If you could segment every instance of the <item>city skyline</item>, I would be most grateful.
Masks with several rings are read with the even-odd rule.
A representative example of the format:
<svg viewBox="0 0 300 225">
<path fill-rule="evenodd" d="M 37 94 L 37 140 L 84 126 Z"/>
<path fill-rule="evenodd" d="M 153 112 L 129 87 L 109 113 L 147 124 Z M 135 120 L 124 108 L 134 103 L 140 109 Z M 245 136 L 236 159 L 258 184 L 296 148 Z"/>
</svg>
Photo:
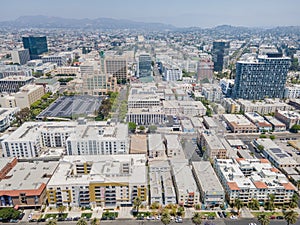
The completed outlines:
<svg viewBox="0 0 300 225">
<path fill-rule="evenodd" d="M 60 1 L 56 0 L 48 1 L 28 0 L 25 4 L 21 3 L 17 0 L 12 0 L 4 4 L 5 7 L 1 7 L 0 12 L 0 21 L 14 20 L 21 16 L 26 16 L 43 15 L 51 17 L 57 17 L 79 19 L 87 18 L 92 19 L 104 17 L 118 19 L 124 19 L 141 22 L 156 22 L 173 25 L 179 27 L 190 27 L 194 26 L 201 27 L 212 27 L 225 24 L 237 26 L 262 27 L 299 25 L 300 17 L 296 10 L 300 7 L 300 2 L 295 0 L 279 1 L 261 1 L 255 0 L 241 3 L 241 1 L 234 0 L 226 1 L 217 0 L 211 1 L 202 1 L 190 0 L 183 2 L 179 0 L 169 1 L 163 1 L 153 0 L 150 2 L 146 2 L 134 0 L 123 1 L 117 0 L 102 2 L 94 0 L 89 0 L 87 3 L 83 4 L 77 0 L 70 0 Z M 16 10 L 16 5 L 20 6 Z"/>
</svg>

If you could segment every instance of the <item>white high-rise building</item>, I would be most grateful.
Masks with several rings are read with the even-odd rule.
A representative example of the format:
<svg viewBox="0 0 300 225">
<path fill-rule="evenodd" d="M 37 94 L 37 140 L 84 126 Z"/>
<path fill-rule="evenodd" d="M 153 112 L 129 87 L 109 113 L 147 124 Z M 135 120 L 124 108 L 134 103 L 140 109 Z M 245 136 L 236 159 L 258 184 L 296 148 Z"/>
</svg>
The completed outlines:
<svg viewBox="0 0 300 225">
<path fill-rule="evenodd" d="M 21 65 L 23 65 L 27 63 L 30 59 L 30 57 L 29 50 L 27 49 L 17 49 L 19 50 L 14 50 L 11 52 L 12 60 L 14 64 L 17 63 Z"/>
</svg>

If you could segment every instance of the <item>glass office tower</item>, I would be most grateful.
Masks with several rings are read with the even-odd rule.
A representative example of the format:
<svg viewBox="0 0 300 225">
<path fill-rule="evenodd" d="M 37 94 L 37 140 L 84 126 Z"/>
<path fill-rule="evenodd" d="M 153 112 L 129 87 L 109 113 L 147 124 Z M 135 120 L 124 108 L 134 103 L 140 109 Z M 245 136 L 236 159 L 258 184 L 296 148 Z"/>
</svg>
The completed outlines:
<svg viewBox="0 0 300 225">
<path fill-rule="evenodd" d="M 36 37 L 30 36 L 28 37 L 22 37 L 23 45 L 25 49 L 29 49 L 30 59 L 38 59 L 41 57 L 38 55 L 44 54 L 42 53 L 48 52 L 47 40 L 46 36 Z"/>
</svg>

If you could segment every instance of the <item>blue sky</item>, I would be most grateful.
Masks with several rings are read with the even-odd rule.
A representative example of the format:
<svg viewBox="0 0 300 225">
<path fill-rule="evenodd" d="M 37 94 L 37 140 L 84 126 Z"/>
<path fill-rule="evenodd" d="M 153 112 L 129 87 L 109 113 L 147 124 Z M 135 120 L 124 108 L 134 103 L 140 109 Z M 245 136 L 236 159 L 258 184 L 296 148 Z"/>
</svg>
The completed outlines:
<svg viewBox="0 0 300 225">
<path fill-rule="evenodd" d="M 17 19 L 19 16 L 30 15 L 38 15 L 55 16 L 67 18 L 93 18 L 104 17 L 149 22 L 159 22 L 171 24 L 181 27 L 195 26 L 204 27 L 211 27 L 226 24 L 244 26 L 271 26 L 294 25 L 300 25 L 300 0 L 204 0 L 107 0 L 2 0 L 0 11 L 0 21 Z"/>
</svg>

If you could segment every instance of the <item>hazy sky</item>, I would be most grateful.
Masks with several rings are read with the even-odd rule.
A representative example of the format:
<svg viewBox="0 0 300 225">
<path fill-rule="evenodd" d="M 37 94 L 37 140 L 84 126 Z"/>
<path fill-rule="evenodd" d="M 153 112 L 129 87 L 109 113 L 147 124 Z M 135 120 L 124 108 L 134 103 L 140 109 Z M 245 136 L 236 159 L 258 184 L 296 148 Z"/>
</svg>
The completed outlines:
<svg viewBox="0 0 300 225">
<path fill-rule="evenodd" d="M 225 24 L 247 26 L 267 26 L 290 25 L 300 25 L 300 0 L 1 0 L 0 15 L 0 21 L 17 19 L 19 16 L 30 15 L 34 15 L 57 16 L 67 18 L 93 18 L 104 17 L 122 19 L 128 19 L 138 21 L 166 23 L 181 27 L 193 26 L 208 27 Z"/>
</svg>

